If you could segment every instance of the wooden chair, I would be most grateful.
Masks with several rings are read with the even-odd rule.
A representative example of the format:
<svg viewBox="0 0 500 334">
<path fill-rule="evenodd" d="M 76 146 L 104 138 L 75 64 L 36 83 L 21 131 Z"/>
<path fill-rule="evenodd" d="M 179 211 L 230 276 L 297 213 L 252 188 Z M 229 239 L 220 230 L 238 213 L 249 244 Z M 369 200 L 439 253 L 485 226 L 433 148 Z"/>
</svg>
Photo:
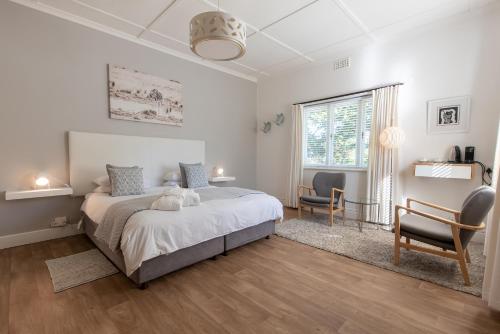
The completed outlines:
<svg viewBox="0 0 500 334">
<path fill-rule="evenodd" d="M 458 260 L 464 278 L 465 284 L 470 286 L 470 282 L 466 262 L 470 263 L 470 258 L 467 247 L 475 232 L 485 228 L 483 221 L 494 204 L 495 192 L 491 187 L 483 186 L 474 190 L 465 200 L 460 211 L 454 210 L 430 203 L 408 198 L 406 207 L 395 205 L 395 225 L 394 230 L 395 236 L 394 261 L 395 265 L 399 265 L 400 259 L 400 248 L 428 253 Z M 420 211 L 410 207 L 412 202 L 448 213 L 453 214 L 455 221 Z M 410 240 L 416 240 L 440 248 L 440 249 L 424 247 L 412 244 Z M 405 243 L 401 243 L 401 237 L 406 237 Z M 408 213 L 401 215 L 403 210 Z"/>
<path fill-rule="evenodd" d="M 334 221 L 334 214 L 337 212 L 341 212 L 344 220 L 345 220 L 345 200 L 344 196 L 345 180 L 345 173 L 337 173 L 317 172 L 313 179 L 313 188 L 302 185 L 299 185 L 297 191 L 298 217 L 302 218 L 302 208 L 309 207 L 312 214 L 315 208 L 321 210 L 328 210 L 330 224 L 333 225 Z M 304 196 L 303 192 L 304 189 L 308 190 L 309 194 Z M 313 195 L 313 191 L 316 193 Z"/>
</svg>

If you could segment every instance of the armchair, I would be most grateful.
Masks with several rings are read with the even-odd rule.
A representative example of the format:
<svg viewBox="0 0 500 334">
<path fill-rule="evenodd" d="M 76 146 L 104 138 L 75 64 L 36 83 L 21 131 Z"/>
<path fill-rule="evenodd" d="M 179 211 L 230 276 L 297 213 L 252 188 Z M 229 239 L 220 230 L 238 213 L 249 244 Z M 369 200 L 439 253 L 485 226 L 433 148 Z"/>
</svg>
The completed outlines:
<svg viewBox="0 0 500 334">
<path fill-rule="evenodd" d="M 495 191 L 487 186 L 481 186 L 473 191 L 465 200 L 460 211 L 447 208 L 434 204 L 409 198 L 405 206 L 395 205 L 395 226 L 393 231 L 395 235 L 394 256 L 394 264 L 399 266 L 400 256 L 400 248 L 428 253 L 454 259 L 458 261 L 464 278 L 465 284 L 470 286 L 470 282 L 466 262 L 470 263 L 470 258 L 467 247 L 475 232 L 485 228 L 483 221 L 494 204 L 495 196 Z M 454 215 L 454 221 L 411 208 L 411 203 L 416 203 Z M 430 248 L 411 244 L 411 240 L 416 240 L 438 248 Z M 405 237 L 405 243 L 401 243 L 401 237 Z M 402 216 L 401 211 L 407 211 Z"/>
<path fill-rule="evenodd" d="M 345 201 L 344 197 L 345 179 L 345 173 L 337 173 L 317 172 L 313 179 L 313 188 L 302 185 L 299 185 L 297 191 L 298 217 L 302 218 L 302 209 L 308 206 L 313 214 L 315 208 L 321 210 L 328 210 L 330 224 L 333 225 L 334 221 L 334 214 L 337 212 L 341 212 L 345 220 Z M 308 195 L 304 195 L 304 190 L 308 190 Z"/>
</svg>

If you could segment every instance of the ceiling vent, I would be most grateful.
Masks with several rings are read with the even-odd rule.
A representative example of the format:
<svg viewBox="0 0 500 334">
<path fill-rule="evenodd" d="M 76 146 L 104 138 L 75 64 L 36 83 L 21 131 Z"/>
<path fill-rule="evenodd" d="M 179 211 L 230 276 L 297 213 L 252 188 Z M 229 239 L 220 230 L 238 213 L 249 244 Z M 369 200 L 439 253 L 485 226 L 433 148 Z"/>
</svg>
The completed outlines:
<svg viewBox="0 0 500 334">
<path fill-rule="evenodd" d="M 346 58 L 337 59 L 334 63 L 334 71 L 337 71 L 345 68 L 349 68 L 351 65 L 351 59 L 350 57 L 346 57 Z"/>
</svg>

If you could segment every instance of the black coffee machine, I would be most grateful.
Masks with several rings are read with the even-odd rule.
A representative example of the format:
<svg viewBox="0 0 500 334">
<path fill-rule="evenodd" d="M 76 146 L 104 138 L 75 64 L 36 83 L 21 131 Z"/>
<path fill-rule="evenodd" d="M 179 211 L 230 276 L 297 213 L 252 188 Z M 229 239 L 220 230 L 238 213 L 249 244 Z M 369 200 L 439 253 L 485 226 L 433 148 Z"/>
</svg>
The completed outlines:
<svg viewBox="0 0 500 334">
<path fill-rule="evenodd" d="M 469 147 L 465 147 L 464 160 L 465 163 L 472 163 L 476 160 L 474 160 L 474 155 L 475 147 L 471 146 L 467 146 Z"/>
<path fill-rule="evenodd" d="M 474 161 L 474 155 L 475 147 L 471 146 L 469 146 L 465 147 L 465 152 L 464 161 L 462 161 L 462 157 L 461 150 L 459 146 L 453 146 L 450 153 L 449 162 L 460 163 L 473 163 Z"/>
</svg>

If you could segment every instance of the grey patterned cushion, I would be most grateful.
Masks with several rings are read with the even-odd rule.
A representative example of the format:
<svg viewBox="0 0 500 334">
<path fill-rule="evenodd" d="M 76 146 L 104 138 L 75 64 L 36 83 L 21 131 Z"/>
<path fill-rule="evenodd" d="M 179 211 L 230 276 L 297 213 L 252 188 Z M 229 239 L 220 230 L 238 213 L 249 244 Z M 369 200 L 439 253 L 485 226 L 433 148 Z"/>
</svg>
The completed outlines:
<svg viewBox="0 0 500 334">
<path fill-rule="evenodd" d="M 208 186 L 208 180 L 207 175 L 203 166 L 202 165 L 198 165 L 196 166 L 186 166 L 184 167 L 186 176 L 187 183 L 187 187 L 190 188 L 195 188 Z"/>
<path fill-rule="evenodd" d="M 202 164 L 200 163 L 196 163 L 190 164 L 182 163 L 180 162 L 179 164 L 181 176 L 181 187 L 186 188 L 188 187 L 187 182 L 185 170 L 186 165 L 187 166 L 202 166 Z"/>
<path fill-rule="evenodd" d="M 109 177 L 111 184 L 111 196 L 117 196 L 136 195 L 143 194 L 144 190 L 143 169 L 137 166 L 131 167 L 121 167 L 113 166 L 108 164 L 106 167 Z"/>
</svg>

